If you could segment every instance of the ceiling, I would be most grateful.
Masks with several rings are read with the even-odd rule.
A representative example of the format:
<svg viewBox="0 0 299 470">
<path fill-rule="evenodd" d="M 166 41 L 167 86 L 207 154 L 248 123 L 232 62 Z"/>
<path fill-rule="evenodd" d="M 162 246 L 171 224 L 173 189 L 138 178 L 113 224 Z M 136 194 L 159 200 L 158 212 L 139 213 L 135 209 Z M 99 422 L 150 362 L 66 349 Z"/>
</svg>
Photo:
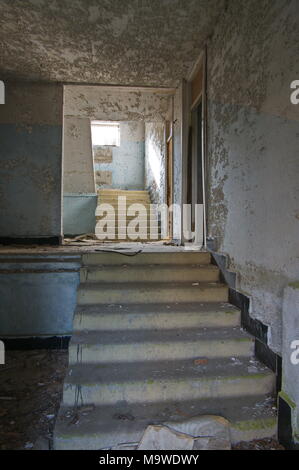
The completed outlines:
<svg viewBox="0 0 299 470">
<path fill-rule="evenodd" d="M 213 26 L 224 7 L 224 0 L 0 0 L 0 78 L 68 82 L 147 86 L 176 86 L 182 78 L 188 75 L 201 50 L 204 41 L 213 30 Z"/>
</svg>

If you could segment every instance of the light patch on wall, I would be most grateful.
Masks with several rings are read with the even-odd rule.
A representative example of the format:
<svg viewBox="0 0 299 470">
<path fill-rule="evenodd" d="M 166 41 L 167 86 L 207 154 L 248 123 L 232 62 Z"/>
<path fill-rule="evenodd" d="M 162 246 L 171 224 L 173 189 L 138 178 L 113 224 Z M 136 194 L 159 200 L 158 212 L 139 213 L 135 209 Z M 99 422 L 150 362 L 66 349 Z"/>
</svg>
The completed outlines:
<svg viewBox="0 0 299 470">
<path fill-rule="evenodd" d="M 151 141 L 149 141 L 148 146 L 148 151 L 149 163 L 157 188 L 160 188 L 160 182 L 161 166 L 161 162 L 159 158 L 159 154 L 157 151 L 156 145 Z"/>
<path fill-rule="evenodd" d="M 91 125 L 92 145 L 95 146 L 120 146 L 120 126 L 118 122 L 95 121 L 91 121 Z"/>
</svg>

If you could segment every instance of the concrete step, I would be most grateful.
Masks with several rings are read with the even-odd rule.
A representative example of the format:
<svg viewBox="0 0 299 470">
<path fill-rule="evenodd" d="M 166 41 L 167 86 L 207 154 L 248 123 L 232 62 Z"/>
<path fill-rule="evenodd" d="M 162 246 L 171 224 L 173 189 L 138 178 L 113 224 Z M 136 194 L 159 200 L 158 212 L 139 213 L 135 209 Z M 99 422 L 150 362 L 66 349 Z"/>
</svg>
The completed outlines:
<svg viewBox="0 0 299 470">
<path fill-rule="evenodd" d="M 95 217 L 100 218 L 106 217 L 109 220 L 114 220 L 116 217 L 122 220 L 126 219 L 130 219 L 131 220 L 138 217 L 138 219 L 145 220 L 151 219 L 156 220 L 158 220 L 155 212 L 153 211 L 148 210 L 146 214 L 140 213 L 131 213 L 126 209 L 119 211 L 116 207 L 114 213 L 110 214 L 104 213 L 105 214 L 101 213 L 100 214 L 96 211 Z"/>
<path fill-rule="evenodd" d="M 123 193 L 117 192 L 119 193 L 107 193 L 101 194 L 103 193 L 98 194 L 98 199 L 103 200 L 110 199 L 125 198 L 129 200 L 129 199 L 133 199 L 137 201 L 142 200 L 150 200 L 149 194 L 140 192 L 140 194 L 136 193 L 127 192 Z"/>
<path fill-rule="evenodd" d="M 166 329 L 201 328 L 231 328 L 239 326 L 240 322 L 240 311 L 231 305 L 226 303 L 212 303 L 208 304 L 198 303 L 193 303 L 177 304 L 172 303 L 168 304 L 155 304 L 107 305 L 77 306 L 74 318 L 74 331 L 92 330 L 103 331 L 108 330 L 113 331 L 117 331 L 157 329 L 164 331 Z"/>
<path fill-rule="evenodd" d="M 135 283 L 94 283 L 82 283 L 78 289 L 78 303 L 82 305 L 91 304 L 101 304 L 118 303 L 122 304 L 143 303 L 157 303 L 186 302 L 190 301 L 197 302 L 228 302 L 228 287 L 220 283 L 199 283 L 196 286 L 189 282 L 171 283 L 140 282 L 137 287 Z"/>
<path fill-rule="evenodd" d="M 136 221 L 138 216 L 138 221 L 147 222 L 151 220 L 152 221 L 157 225 L 158 225 L 158 220 L 156 216 L 152 214 L 144 215 L 132 215 L 120 214 L 116 213 L 111 216 L 110 213 L 108 216 L 104 214 L 105 215 L 97 215 L 96 213 L 96 220 L 100 220 L 103 219 L 111 221 L 117 221 L 120 219 L 121 222 L 128 222 L 135 219 L 136 219 Z"/>
<path fill-rule="evenodd" d="M 101 233 L 96 233 L 96 238 L 105 242 L 114 243 L 112 242 L 118 243 L 120 242 L 125 243 L 140 242 L 145 243 L 156 242 L 160 240 L 162 240 L 161 236 L 156 237 L 152 237 L 152 238 L 148 236 L 146 237 L 139 237 L 135 239 L 126 237 L 120 237 L 119 239 L 117 235 L 115 238 L 111 237 L 102 237 Z"/>
<path fill-rule="evenodd" d="M 136 448 L 133 444 L 140 441 L 144 431 L 149 424 L 154 424 L 158 425 L 168 421 L 177 422 L 199 415 L 215 415 L 222 416 L 230 421 L 230 435 L 233 443 L 258 439 L 270 438 L 276 435 L 276 421 L 275 402 L 271 397 L 259 396 L 246 396 L 238 398 L 238 407 L 235 398 L 222 398 L 221 400 L 207 399 L 198 400 L 148 404 L 143 403 L 131 405 L 121 402 L 105 406 L 78 407 L 74 408 L 65 406 L 61 407 L 56 423 L 54 438 L 54 449 L 59 450 L 95 450 L 115 448 L 126 449 L 126 443 L 133 443 L 132 449 Z"/>
<path fill-rule="evenodd" d="M 172 265 L 197 265 L 210 264 L 211 260 L 211 255 L 207 252 L 190 252 L 186 251 L 176 252 L 147 252 L 133 254 L 129 251 L 120 253 L 119 252 L 103 253 L 86 253 L 82 254 L 82 261 L 83 265 L 124 265 L 122 264 L 131 265 Z"/>
<path fill-rule="evenodd" d="M 95 363 L 99 364 L 111 362 L 116 363 L 151 361 L 191 359 L 205 358 L 204 361 L 212 358 L 251 357 L 254 352 L 254 344 L 253 339 L 239 329 L 225 328 L 212 330 L 200 329 L 147 330 L 109 331 L 74 331 L 69 349 L 69 364 L 84 363 Z"/>
<path fill-rule="evenodd" d="M 129 194 L 134 195 L 148 195 L 148 191 L 146 190 L 130 190 L 112 189 L 99 189 L 97 192 L 102 195 L 120 194 L 123 195 Z"/>
<path fill-rule="evenodd" d="M 183 280 L 185 282 L 215 282 L 219 280 L 219 268 L 213 265 L 199 265 L 191 266 L 185 265 L 172 266 L 170 269 L 168 265 L 157 266 L 140 265 L 134 266 L 125 264 L 121 266 L 88 266 L 81 268 L 80 275 L 80 279 L 82 283 L 89 282 L 134 282 L 138 283 L 143 282 L 179 282 Z"/>
<path fill-rule="evenodd" d="M 212 398 L 219 400 L 225 398 L 260 395 L 273 393 L 275 384 L 275 375 L 268 369 L 258 364 L 252 365 L 248 358 L 236 361 L 235 359 L 210 359 L 206 365 L 195 365 L 194 360 L 141 362 L 93 364 L 77 364 L 71 366 L 64 385 L 63 398 L 64 405 L 71 406 L 78 403 L 78 396 L 83 404 L 111 405 L 121 401 L 133 404 L 175 401 L 198 400 Z"/>
<path fill-rule="evenodd" d="M 134 213 L 139 212 L 143 212 L 145 209 L 147 212 L 151 211 L 155 213 L 157 213 L 156 209 L 150 203 L 150 201 L 138 201 L 138 204 L 141 204 L 142 207 L 132 207 L 134 206 L 132 205 L 137 203 L 134 201 L 127 201 L 126 204 L 118 203 L 118 201 L 114 200 L 102 200 L 102 199 L 98 201 L 97 207 L 97 211 L 101 210 L 105 210 L 107 209 L 102 206 L 105 204 L 109 204 L 109 206 L 113 207 L 114 211 L 117 212 L 118 210 L 127 212 L 130 211 Z"/>
<path fill-rule="evenodd" d="M 119 233 L 121 237 L 132 238 L 136 235 L 142 238 L 148 238 L 150 235 L 154 237 L 155 235 L 160 233 L 161 231 L 159 227 L 148 224 L 147 226 L 143 226 L 137 229 L 126 226 L 122 226 L 118 227 L 117 223 L 112 225 L 111 226 L 111 230 L 109 229 L 109 235 L 111 238 L 118 237 Z M 95 229 L 95 234 L 101 235 L 104 231 L 97 225 Z M 106 234 L 106 226 L 105 229 Z"/>
</svg>

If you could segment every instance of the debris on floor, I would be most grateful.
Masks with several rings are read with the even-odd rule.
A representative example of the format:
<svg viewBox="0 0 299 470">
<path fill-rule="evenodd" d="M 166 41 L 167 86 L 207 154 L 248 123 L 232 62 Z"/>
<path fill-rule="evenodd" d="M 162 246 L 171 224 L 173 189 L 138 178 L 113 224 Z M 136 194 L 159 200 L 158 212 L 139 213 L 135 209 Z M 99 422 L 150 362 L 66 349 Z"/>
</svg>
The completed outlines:
<svg viewBox="0 0 299 470">
<path fill-rule="evenodd" d="M 0 450 L 49 450 L 52 446 L 52 437 L 55 420 L 59 408 L 62 395 L 63 380 L 67 369 L 68 356 L 67 351 L 40 350 L 32 351 L 6 351 L 6 364 L 0 367 Z"/>
<path fill-rule="evenodd" d="M 197 416 L 190 419 L 179 422 L 168 422 L 161 426 L 148 426 L 137 449 L 141 450 L 231 450 L 230 430 L 230 426 L 228 421 L 222 417 L 218 416 L 208 416 Z"/>
<path fill-rule="evenodd" d="M 42 350 L 32 351 L 6 351 L 6 364 L 0 367 L 0 450 L 45 450 L 52 449 L 53 430 L 62 397 L 63 380 L 67 371 L 68 351 Z M 284 450 L 275 439 L 262 439 L 254 441 L 238 443 L 232 446 L 232 450 Z M 175 432 L 183 434 L 187 432 L 192 434 L 189 419 L 180 423 L 164 423 L 168 426 L 174 426 Z M 89 413 L 93 407 L 89 405 L 80 409 L 81 414 Z M 203 446 L 207 444 L 204 437 L 197 441 L 196 448 L 201 444 Z M 119 416 L 119 419 L 132 420 L 132 416 Z M 121 448 L 124 450 L 131 447 L 127 444 Z M 135 442 L 131 448 L 137 447 Z M 188 426 L 181 423 L 189 422 Z"/>
<path fill-rule="evenodd" d="M 248 442 L 241 442 L 233 446 L 233 450 L 285 450 L 283 446 L 279 444 L 277 440 L 268 438 L 263 439 L 259 440 L 255 440 Z"/>
</svg>

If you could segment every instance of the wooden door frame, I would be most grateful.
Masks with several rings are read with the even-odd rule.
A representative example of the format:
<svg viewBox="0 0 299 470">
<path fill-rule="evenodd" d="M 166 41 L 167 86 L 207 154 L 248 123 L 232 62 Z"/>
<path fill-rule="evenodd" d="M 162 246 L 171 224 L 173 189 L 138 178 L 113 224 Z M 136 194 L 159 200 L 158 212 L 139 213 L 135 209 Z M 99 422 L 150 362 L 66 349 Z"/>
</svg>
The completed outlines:
<svg viewBox="0 0 299 470">
<path fill-rule="evenodd" d="M 202 143 L 202 167 L 203 203 L 204 219 L 203 224 L 204 246 L 206 249 L 206 237 L 207 231 L 206 227 L 207 223 L 206 218 L 206 202 L 207 198 L 206 191 L 206 180 L 207 176 L 206 172 L 207 162 L 207 47 L 205 46 L 196 63 L 195 64 L 191 73 L 187 80 L 184 80 L 182 85 L 183 89 L 182 100 L 182 204 L 186 204 L 187 200 L 188 172 L 188 148 L 189 130 L 191 122 L 191 113 L 201 100 L 202 102 L 202 127 L 201 131 Z M 202 66 L 202 91 L 192 103 L 191 85 L 194 78 Z M 186 242 L 183 233 L 183 219 L 181 216 L 181 241 L 183 246 Z M 197 195 L 197 186 L 193 191 Z"/>
</svg>

